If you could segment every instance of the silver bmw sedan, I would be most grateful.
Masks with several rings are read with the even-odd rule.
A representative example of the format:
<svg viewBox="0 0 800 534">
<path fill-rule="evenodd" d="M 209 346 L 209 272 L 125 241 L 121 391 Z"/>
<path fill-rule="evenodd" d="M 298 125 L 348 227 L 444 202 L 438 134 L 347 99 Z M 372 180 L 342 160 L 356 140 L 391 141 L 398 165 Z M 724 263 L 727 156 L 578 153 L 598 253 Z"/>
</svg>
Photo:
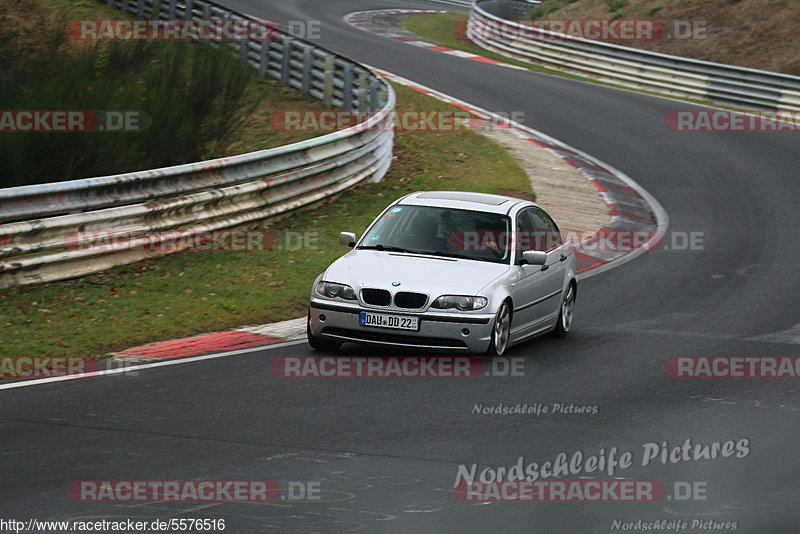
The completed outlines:
<svg viewBox="0 0 800 534">
<path fill-rule="evenodd" d="M 341 232 L 339 243 L 353 249 L 332 263 L 314 282 L 311 293 L 307 332 L 310 347 L 323 351 L 337 351 L 344 342 L 372 343 L 426 349 L 441 349 L 499 356 L 511 346 L 541 334 L 566 335 L 572 323 L 577 287 L 575 254 L 570 243 L 564 241 L 554 220 L 535 203 L 506 196 L 465 192 L 435 191 L 411 193 L 393 202 L 373 222 L 359 241 L 353 233 Z"/>
</svg>

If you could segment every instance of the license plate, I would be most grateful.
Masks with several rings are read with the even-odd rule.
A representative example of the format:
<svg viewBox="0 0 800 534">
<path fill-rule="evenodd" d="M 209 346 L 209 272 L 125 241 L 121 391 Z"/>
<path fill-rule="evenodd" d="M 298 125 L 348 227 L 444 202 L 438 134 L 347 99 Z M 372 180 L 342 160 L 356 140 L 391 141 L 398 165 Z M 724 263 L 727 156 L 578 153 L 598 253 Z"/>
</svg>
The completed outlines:
<svg viewBox="0 0 800 534">
<path fill-rule="evenodd" d="M 405 330 L 411 330 L 415 331 L 419 330 L 419 317 L 384 314 L 367 312 L 360 312 L 360 325 L 367 326 Z"/>
</svg>

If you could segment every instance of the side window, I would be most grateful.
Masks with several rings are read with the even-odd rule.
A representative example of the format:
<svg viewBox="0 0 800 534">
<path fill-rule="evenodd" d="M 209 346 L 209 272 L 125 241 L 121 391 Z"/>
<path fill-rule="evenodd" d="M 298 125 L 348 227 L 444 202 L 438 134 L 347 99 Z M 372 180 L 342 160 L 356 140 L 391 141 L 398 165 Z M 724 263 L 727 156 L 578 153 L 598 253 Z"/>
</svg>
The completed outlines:
<svg viewBox="0 0 800 534">
<path fill-rule="evenodd" d="M 543 211 L 537 208 L 532 208 L 527 210 L 532 218 L 536 233 L 538 243 L 537 250 L 543 250 L 547 251 L 552 250 L 562 245 L 562 238 L 555 222 Z"/>
<path fill-rule="evenodd" d="M 530 215 L 530 209 L 524 209 L 517 216 L 517 235 L 516 233 L 517 250 L 520 252 L 533 249 L 540 250 L 537 246 L 535 227 L 532 219 Z"/>
</svg>

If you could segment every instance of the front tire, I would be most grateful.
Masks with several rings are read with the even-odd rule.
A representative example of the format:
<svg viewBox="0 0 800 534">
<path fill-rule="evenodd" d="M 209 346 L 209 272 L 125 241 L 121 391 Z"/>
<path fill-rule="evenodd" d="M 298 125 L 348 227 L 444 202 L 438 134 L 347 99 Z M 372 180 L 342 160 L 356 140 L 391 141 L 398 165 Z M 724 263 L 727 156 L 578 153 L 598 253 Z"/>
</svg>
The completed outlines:
<svg viewBox="0 0 800 534">
<path fill-rule="evenodd" d="M 503 355 L 508 345 L 508 341 L 510 333 L 511 317 L 511 312 L 507 301 L 504 301 L 498 310 L 492 331 L 490 346 L 487 350 L 487 355 L 494 357 L 499 357 Z"/>
<path fill-rule="evenodd" d="M 312 349 L 324 352 L 337 352 L 341 346 L 340 342 L 333 341 L 329 340 L 321 339 L 312 335 L 310 324 L 310 311 L 307 320 L 307 340 Z"/>
<path fill-rule="evenodd" d="M 573 320 L 574 308 L 576 297 L 576 290 L 574 282 L 570 282 L 568 286 L 567 293 L 562 301 L 560 310 L 556 326 L 552 333 L 553 337 L 565 337 L 568 333 L 571 327 Z"/>
</svg>

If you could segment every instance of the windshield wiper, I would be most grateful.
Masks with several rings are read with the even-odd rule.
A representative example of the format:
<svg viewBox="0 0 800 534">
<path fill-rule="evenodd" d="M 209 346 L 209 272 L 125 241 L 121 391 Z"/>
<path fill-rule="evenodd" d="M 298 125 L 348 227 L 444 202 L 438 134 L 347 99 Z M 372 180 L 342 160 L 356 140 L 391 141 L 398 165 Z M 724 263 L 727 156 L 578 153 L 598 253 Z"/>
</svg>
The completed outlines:
<svg viewBox="0 0 800 534">
<path fill-rule="evenodd" d="M 447 252 L 438 251 L 431 253 L 437 256 L 468 260 L 481 261 L 496 263 L 502 263 L 500 259 L 494 260 L 486 258 L 479 257 L 466 255 L 453 252 Z"/>
<path fill-rule="evenodd" d="M 424 254 L 423 252 L 407 249 L 390 245 L 378 244 L 374 245 L 367 245 L 358 247 L 358 249 L 373 249 L 381 251 L 386 251 L 403 253 Z"/>
<path fill-rule="evenodd" d="M 455 258 L 459 259 L 463 259 L 472 260 L 479 259 L 472 256 L 450 252 L 436 251 L 431 254 L 438 256 Z"/>
</svg>

